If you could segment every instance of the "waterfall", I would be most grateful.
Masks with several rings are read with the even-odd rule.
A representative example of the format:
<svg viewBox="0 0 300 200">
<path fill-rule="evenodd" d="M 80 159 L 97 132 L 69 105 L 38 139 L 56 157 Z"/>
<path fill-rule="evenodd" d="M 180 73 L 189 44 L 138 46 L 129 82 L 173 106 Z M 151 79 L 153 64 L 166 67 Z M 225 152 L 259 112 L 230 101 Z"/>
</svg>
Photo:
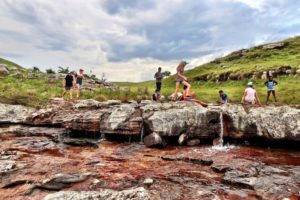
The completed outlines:
<svg viewBox="0 0 300 200">
<path fill-rule="evenodd" d="M 220 137 L 219 135 L 220 138 L 218 146 L 219 144 L 219 146 L 223 146 L 223 136 L 224 132 L 223 119 L 223 114 L 221 110 L 220 115 Z"/>
<path fill-rule="evenodd" d="M 144 130 L 144 126 L 142 126 L 140 139 L 140 143 L 143 144 Z"/>
</svg>

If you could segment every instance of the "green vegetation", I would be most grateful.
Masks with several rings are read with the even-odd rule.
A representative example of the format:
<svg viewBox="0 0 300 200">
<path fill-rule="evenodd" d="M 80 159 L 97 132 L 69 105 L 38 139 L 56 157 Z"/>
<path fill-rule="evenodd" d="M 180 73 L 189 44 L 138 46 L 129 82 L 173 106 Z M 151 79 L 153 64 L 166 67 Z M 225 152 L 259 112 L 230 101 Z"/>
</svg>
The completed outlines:
<svg viewBox="0 0 300 200">
<path fill-rule="evenodd" d="M 267 49 L 262 45 L 246 50 L 242 50 L 234 52 L 225 57 L 219 58 L 211 62 L 197 67 L 191 70 L 186 71 L 185 74 L 189 79 L 192 85 L 192 90 L 196 92 L 198 98 L 204 101 L 215 103 L 218 99 L 218 91 L 221 89 L 225 91 L 233 102 L 240 102 L 242 96 L 247 83 L 250 79 L 245 78 L 245 74 L 253 74 L 253 80 L 262 102 L 264 102 L 266 97 L 266 89 L 264 85 L 264 80 L 258 79 L 262 71 L 271 70 L 277 71 L 281 66 L 290 66 L 293 72 L 300 68 L 300 36 L 283 41 L 284 46 L 277 49 Z M 47 70 L 47 73 L 40 72 L 38 68 L 30 69 L 25 69 L 18 65 L 4 59 L 0 59 L 0 64 L 5 64 L 10 72 L 10 75 L 0 75 L 0 103 L 19 104 L 35 107 L 40 107 L 46 105 L 50 98 L 57 97 L 61 97 L 63 91 L 62 84 L 62 80 L 52 79 L 51 76 L 58 75 L 52 70 Z M 101 101 L 112 99 L 119 99 L 123 101 L 134 100 L 151 99 L 151 95 L 155 89 L 155 81 L 145 81 L 147 82 L 135 83 L 121 82 L 117 83 L 121 88 L 121 90 L 115 90 L 107 89 L 103 87 L 94 89 L 90 91 L 83 91 L 81 99 L 92 98 Z M 279 82 L 276 90 L 280 104 L 300 104 L 300 77 L 295 75 L 289 76 L 285 74 L 274 79 Z M 163 80 L 162 94 L 167 97 L 174 91 L 175 87 L 174 76 L 170 76 Z M 235 81 L 230 78 L 226 81 L 217 81 L 217 76 L 229 72 L 231 76 L 240 75 L 243 79 Z M 59 72 L 66 72 L 70 69 L 60 67 Z M 207 77 L 209 75 L 209 81 L 203 81 L 202 76 Z M 33 74 L 33 78 L 27 78 L 31 75 Z M 106 80 L 103 74 L 102 79 Z"/>
</svg>

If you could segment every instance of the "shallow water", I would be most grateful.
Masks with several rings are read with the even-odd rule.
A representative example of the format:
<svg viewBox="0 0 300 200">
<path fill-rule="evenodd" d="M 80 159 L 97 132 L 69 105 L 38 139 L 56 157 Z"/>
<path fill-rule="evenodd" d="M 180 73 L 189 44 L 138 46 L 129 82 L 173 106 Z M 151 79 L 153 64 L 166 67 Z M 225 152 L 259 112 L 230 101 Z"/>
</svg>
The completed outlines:
<svg viewBox="0 0 300 200">
<path fill-rule="evenodd" d="M 10 182 L 24 180 L 28 182 L 0 190 L 0 199 L 40 199 L 54 191 L 42 190 L 36 190 L 30 195 L 24 196 L 25 192 L 30 188 L 32 183 L 42 181 L 58 173 L 77 173 L 91 172 L 92 174 L 89 178 L 82 182 L 74 184 L 63 190 L 96 190 L 100 188 L 108 188 L 116 190 L 122 190 L 143 185 L 144 178 L 152 178 L 155 182 L 150 186 L 144 186 L 151 195 L 152 199 L 228 199 L 232 200 L 241 199 L 298 199 L 300 194 L 300 152 L 291 150 L 258 148 L 259 147 L 234 146 L 214 147 L 208 146 L 188 147 L 174 146 L 163 149 L 151 149 L 136 143 L 124 143 L 103 141 L 99 144 L 99 148 L 89 147 L 73 147 L 56 143 L 45 137 L 6 137 L 2 136 L 0 149 L 1 155 L 1 162 L 8 161 L 16 161 L 15 169 L 1 173 L 1 187 Z M 276 177 L 283 179 L 287 178 L 290 182 L 276 182 L 277 188 L 268 188 L 262 184 L 259 189 L 250 188 L 242 184 L 234 184 L 223 181 L 226 172 L 216 172 L 212 167 L 225 165 L 246 172 L 253 167 L 262 171 L 255 176 L 260 177 L 264 169 L 271 166 L 281 173 Z M 212 161 L 213 165 L 205 164 L 199 160 Z M 273 182 L 264 176 L 263 180 Z M 271 180 L 272 170 L 269 175 Z"/>
</svg>

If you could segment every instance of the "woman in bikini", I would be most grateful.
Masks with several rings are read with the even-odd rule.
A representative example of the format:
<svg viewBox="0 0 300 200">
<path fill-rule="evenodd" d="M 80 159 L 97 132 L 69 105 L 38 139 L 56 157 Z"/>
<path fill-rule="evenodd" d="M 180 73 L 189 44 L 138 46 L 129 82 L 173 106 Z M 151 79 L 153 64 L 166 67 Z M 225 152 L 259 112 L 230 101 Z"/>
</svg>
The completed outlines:
<svg viewBox="0 0 300 200">
<path fill-rule="evenodd" d="M 185 61 L 181 61 L 177 68 L 176 79 L 176 88 L 174 94 L 174 99 L 178 98 L 177 97 L 177 94 L 180 88 L 180 84 L 182 84 L 187 87 L 186 92 L 186 96 L 189 96 L 190 94 L 190 87 L 191 87 L 189 83 L 187 81 L 187 77 L 183 75 L 184 69 L 185 67 L 188 63 Z"/>
</svg>

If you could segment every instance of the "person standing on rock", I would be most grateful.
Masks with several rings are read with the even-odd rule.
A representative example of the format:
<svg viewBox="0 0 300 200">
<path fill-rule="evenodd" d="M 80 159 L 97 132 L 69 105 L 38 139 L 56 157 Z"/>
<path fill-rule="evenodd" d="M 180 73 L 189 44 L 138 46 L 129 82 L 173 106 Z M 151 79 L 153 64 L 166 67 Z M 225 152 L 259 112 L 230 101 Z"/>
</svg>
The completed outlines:
<svg viewBox="0 0 300 200">
<path fill-rule="evenodd" d="M 278 82 L 274 80 L 273 81 L 273 77 L 271 74 L 268 79 L 264 84 L 266 87 L 267 85 L 267 95 L 266 104 L 268 104 L 269 99 L 271 92 L 274 98 L 275 102 L 277 102 L 276 96 L 275 93 L 275 86 L 278 85 Z"/>
<path fill-rule="evenodd" d="M 245 90 L 241 103 L 252 104 L 256 104 L 260 106 L 261 106 L 260 100 L 257 93 L 255 89 L 254 90 L 253 82 L 248 82 L 248 88 Z"/>
<path fill-rule="evenodd" d="M 80 69 L 78 74 L 76 74 L 76 80 L 77 94 L 77 98 L 79 98 L 82 84 L 84 76 L 83 72 L 85 71 L 82 69 Z"/>
<path fill-rule="evenodd" d="M 63 96 L 62 94 L 63 98 L 67 91 L 71 92 L 70 93 L 70 97 L 71 101 L 73 98 L 73 88 L 75 81 L 73 80 L 75 80 L 72 74 L 70 73 L 72 72 L 68 72 L 64 79 L 63 83 L 64 89 Z"/>
<path fill-rule="evenodd" d="M 186 90 L 186 96 L 190 96 L 190 85 L 187 81 L 188 78 L 185 76 L 183 74 L 185 66 L 188 64 L 186 61 L 181 61 L 177 68 L 176 79 L 176 88 L 174 94 L 174 99 L 178 98 L 177 97 L 177 94 L 179 90 L 180 86 L 180 84 L 182 84 L 187 87 Z"/>
<path fill-rule="evenodd" d="M 163 74 L 161 72 L 161 67 L 159 67 L 157 72 L 155 73 L 154 77 L 156 80 L 156 91 L 159 91 L 160 93 L 161 87 L 163 76 Z"/>
</svg>

